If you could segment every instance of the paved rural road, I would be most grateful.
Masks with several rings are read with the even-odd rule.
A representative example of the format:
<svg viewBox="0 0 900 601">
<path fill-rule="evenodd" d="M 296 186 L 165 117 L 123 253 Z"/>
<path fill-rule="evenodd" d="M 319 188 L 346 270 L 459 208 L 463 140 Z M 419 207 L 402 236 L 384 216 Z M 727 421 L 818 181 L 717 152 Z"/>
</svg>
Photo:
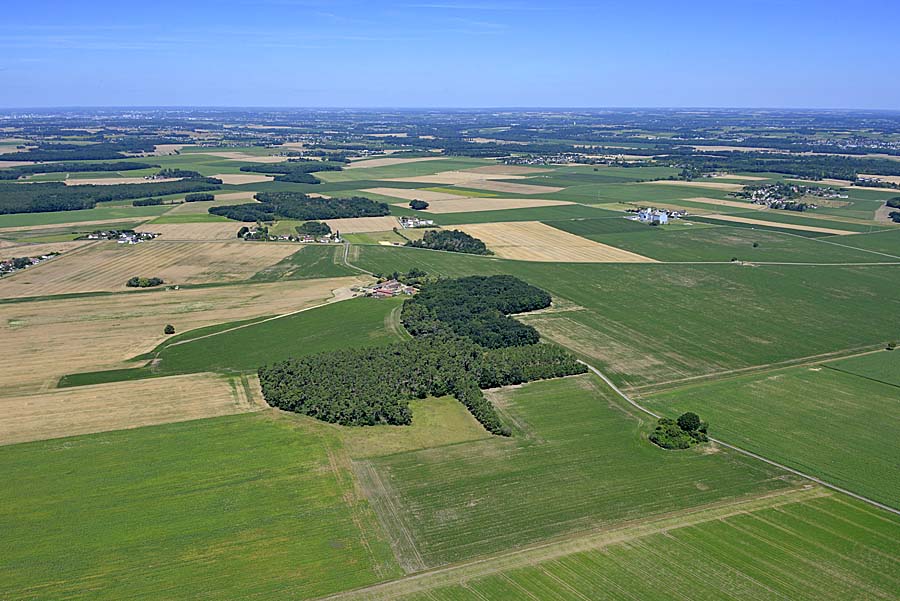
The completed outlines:
<svg viewBox="0 0 900 601">
<path fill-rule="evenodd" d="M 768 459 L 752 452 L 711 437 L 708 439 L 717 444 L 784 470 L 836 491 L 897 515 L 900 515 L 900 510 L 893 508 L 820 479 Z M 593 373 L 599 377 L 623 399 L 642 412 L 659 419 L 661 416 L 640 405 L 618 388 L 609 378 L 596 368 L 585 362 L 579 360 Z"/>
</svg>

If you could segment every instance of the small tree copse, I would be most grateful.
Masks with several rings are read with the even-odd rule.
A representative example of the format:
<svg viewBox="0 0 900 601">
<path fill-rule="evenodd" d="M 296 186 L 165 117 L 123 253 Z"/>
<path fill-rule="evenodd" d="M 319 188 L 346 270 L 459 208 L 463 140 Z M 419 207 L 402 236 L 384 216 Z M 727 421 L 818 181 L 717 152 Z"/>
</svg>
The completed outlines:
<svg viewBox="0 0 900 601">
<path fill-rule="evenodd" d="M 424 210 L 429 207 L 429 203 L 425 201 L 418 199 L 413 199 L 409 204 L 410 208 L 414 210 Z"/>
<path fill-rule="evenodd" d="M 171 324 L 167 324 L 164 329 L 164 334 L 168 335 L 172 335 L 175 333 L 175 329 L 173 325 Z"/>
</svg>

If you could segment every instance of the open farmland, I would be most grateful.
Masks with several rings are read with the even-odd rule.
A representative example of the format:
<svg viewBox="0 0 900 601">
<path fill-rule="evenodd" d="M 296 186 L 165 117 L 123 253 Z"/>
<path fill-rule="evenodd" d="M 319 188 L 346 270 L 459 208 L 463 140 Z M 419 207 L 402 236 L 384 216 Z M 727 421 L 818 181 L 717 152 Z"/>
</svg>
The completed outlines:
<svg viewBox="0 0 900 601">
<path fill-rule="evenodd" d="M 495 192 L 499 192 L 507 194 L 518 194 L 527 195 L 550 194 L 561 191 L 564 188 L 558 187 L 523 183 L 492 180 L 475 180 L 468 183 L 468 187 Z"/>
<path fill-rule="evenodd" d="M 827 363 L 685 386 L 647 397 L 642 402 L 661 413 L 672 416 L 690 410 L 705 416 L 715 427 L 715 436 L 789 466 L 900 509 L 900 473 L 895 469 L 896 458 L 900 456 L 900 441 L 896 434 L 900 426 L 899 387 L 829 368 Z"/>
<path fill-rule="evenodd" d="M 150 223 L 139 227 L 135 230 L 158 233 L 160 241 L 198 241 L 231 240 L 236 238 L 240 225 L 233 222 L 206 222 L 178 224 L 174 223 L 162 224 Z"/>
<path fill-rule="evenodd" d="M 390 216 L 385 216 L 381 217 L 365 217 L 334 219 L 322 220 L 329 225 L 333 231 L 338 231 L 342 233 L 376 232 L 390 230 L 395 227 L 399 227 L 399 223 L 396 217 Z"/>
<path fill-rule="evenodd" d="M 587 262 L 652 262 L 652 259 L 610 246 L 585 239 L 536 221 L 530 222 L 493 223 L 462 225 L 457 228 L 485 242 L 490 250 L 502 258 L 532 261 Z"/>
<path fill-rule="evenodd" d="M 690 598 L 761 600 L 776 598 L 816 601 L 826 598 L 892 598 L 899 581 L 890 574 L 900 552 L 897 542 L 900 526 L 896 518 L 855 502 L 816 489 L 776 495 L 627 524 L 579 537 L 550 543 L 405 578 L 340 596 L 344 600 L 452 601 L 471 598 L 485 601 L 517 599 L 601 599 L 666 601 L 673 598 L 673 591 L 690 591 Z"/>
<path fill-rule="evenodd" d="M 758 229 L 730 227 L 677 227 L 673 226 L 653 227 L 644 226 L 642 231 L 587 234 L 587 238 L 662 261 L 713 261 L 726 262 L 736 259 L 741 261 L 780 262 L 837 263 L 895 262 L 899 259 L 829 243 L 830 236 L 819 238 L 808 238 L 781 232 Z"/>
<path fill-rule="evenodd" d="M 230 185 L 242 185 L 269 182 L 274 180 L 274 176 L 269 176 L 257 174 L 216 174 L 211 176 L 222 180 L 223 184 Z"/>
<path fill-rule="evenodd" d="M 427 209 L 421 212 L 436 214 L 458 213 L 496 211 L 569 205 L 574 204 L 568 201 L 541 199 L 523 199 L 459 197 L 460 199 L 432 201 Z M 502 219 L 502 214 L 497 214 L 498 221 Z M 406 206 L 405 203 L 397 206 Z"/>
<path fill-rule="evenodd" d="M 894 386 L 900 387 L 900 353 L 894 352 L 878 352 L 856 357 L 829 362 L 825 366 L 831 369 L 840 371 Z"/>
<path fill-rule="evenodd" d="M 0 304 L 0 335 L 5 353 L 17 360 L 8 362 L 0 374 L 0 395 L 9 396 L 53 388 L 61 376 L 71 373 L 124 368 L 127 359 L 150 351 L 165 339 L 163 327 L 170 323 L 180 332 L 226 322 L 285 313 L 322 303 L 333 298 L 335 289 L 341 295 L 361 279 L 355 277 L 287 282 L 265 283 L 89 297 Z"/>
<path fill-rule="evenodd" d="M 0 560 L 0 597 L 13 600 L 33 597 L 36 590 L 44 600 L 84 598 L 119 600 L 125 597 L 255 599 L 310 598 L 372 583 L 400 574 L 366 501 L 357 495 L 337 432 L 306 419 L 279 419 L 256 413 L 0 447 L 0 473 L 19 484 L 0 489 L 0 529 L 4 534 L 4 552 Z"/>
<path fill-rule="evenodd" d="M 129 184 L 145 184 L 151 181 L 143 177 L 86 177 L 84 178 L 73 178 L 67 179 L 63 182 L 68 186 L 89 185 L 106 185 Z M 180 178 L 159 178 L 152 180 L 152 183 L 164 183 L 178 181 Z"/>
<path fill-rule="evenodd" d="M 643 182 L 644 185 L 660 185 L 690 188 L 705 188 L 728 191 L 730 192 L 739 191 L 745 187 L 741 184 L 735 184 L 710 180 L 684 181 L 658 180 L 657 181 Z"/>
<path fill-rule="evenodd" d="M 7 298 L 30 297 L 98 291 L 126 291 L 125 282 L 133 276 L 160 277 L 168 284 L 178 285 L 237 281 L 245 279 L 297 251 L 298 247 L 292 244 L 255 244 L 236 240 L 232 242 L 166 242 L 154 240 L 131 246 L 108 242 L 97 243 L 76 253 L 68 253 L 54 260 L 5 278 L 0 283 L 0 295 Z"/>
<path fill-rule="evenodd" d="M 541 287 L 578 309 L 561 312 L 523 315 L 518 318 L 537 327 L 545 338 L 566 346 L 609 374 L 619 385 L 638 386 L 861 348 L 869 349 L 897 337 L 898 325 L 893 317 L 900 309 L 900 300 L 893 291 L 900 281 L 898 266 L 801 266 L 779 265 L 742 266 L 730 264 L 682 265 L 660 263 L 596 264 L 521 262 L 485 257 L 468 257 L 422 250 L 361 246 L 353 263 L 374 272 L 387 273 L 419 267 L 432 273 L 456 276 L 474 274 L 510 273 Z M 870 319 L 872 315 L 886 316 L 881 320 Z"/>
<path fill-rule="evenodd" d="M 614 394 L 594 376 L 586 375 L 533 383 L 496 393 L 492 399 L 518 432 L 512 439 L 496 438 L 375 458 L 353 464 L 369 499 L 389 533 L 400 564 L 410 571 L 526 545 L 546 538 L 582 532 L 616 523 L 728 500 L 741 499 L 788 488 L 793 484 L 765 465 L 725 451 L 669 453 L 646 442 L 640 418 L 617 406 Z"/>
<path fill-rule="evenodd" d="M 348 165 L 346 169 L 366 169 L 380 167 L 387 167 L 399 165 L 403 165 L 428 161 L 445 160 L 445 157 L 425 157 L 403 158 L 375 158 L 355 161 Z"/>
<path fill-rule="evenodd" d="M 706 217 L 719 221 L 734 222 L 765 226 L 766 225 L 777 225 L 778 228 L 815 232 L 834 235 L 846 235 L 854 232 L 845 230 L 815 225 L 806 225 L 768 221 L 764 219 L 746 217 L 739 215 L 711 214 Z"/>
<path fill-rule="evenodd" d="M 262 401 L 256 380 L 245 388 L 242 382 L 210 374 L 192 375 L 68 388 L 12 397 L 0 396 L 0 410 L 4 416 L 0 429 L 0 445 L 181 421 L 258 410 Z"/>
<path fill-rule="evenodd" d="M 379 187 L 377 188 L 368 188 L 361 191 L 365 193 L 370 193 L 402 199 L 410 201 L 414 199 L 422 200 L 427 202 L 465 199 L 468 197 L 446 192 L 439 192 L 422 189 L 416 189 L 412 188 L 408 189 L 402 188 Z"/>
<path fill-rule="evenodd" d="M 396 331 L 399 314 L 399 299 L 380 299 L 358 298 L 225 330 L 218 333 L 161 346 L 154 356 L 158 359 L 152 368 L 153 373 L 184 373 L 214 371 L 223 372 L 254 372 L 261 366 L 293 357 L 350 347 L 372 346 L 394 342 L 402 338 Z"/>
</svg>

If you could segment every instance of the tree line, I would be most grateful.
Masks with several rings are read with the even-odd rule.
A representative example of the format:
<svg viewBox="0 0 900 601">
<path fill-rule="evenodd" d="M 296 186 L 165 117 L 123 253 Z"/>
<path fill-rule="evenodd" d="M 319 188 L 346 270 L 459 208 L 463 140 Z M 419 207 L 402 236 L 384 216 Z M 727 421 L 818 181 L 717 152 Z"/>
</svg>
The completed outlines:
<svg viewBox="0 0 900 601">
<path fill-rule="evenodd" d="M 106 162 L 85 164 L 81 163 L 62 162 L 57 163 L 26 165 L 13 168 L 0 170 L 0 180 L 14 180 L 31 175 L 46 173 L 89 172 L 114 172 L 136 170 L 161 167 L 159 165 L 136 162 Z M 4 166 L 0 161 L 0 167 Z"/>
<path fill-rule="evenodd" d="M 214 178 L 198 178 L 168 182 L 153 182 L 134 184 L 92 185 L 67 186 L 61 182 L 31 183 L 26 185 L 9 182 L 0 182 L 0 214 L 46 212 L 92 209 L 99 202 L 145 198 L 190 192 L 217 190 L 221 181 Z"/>
<path fill-rule="evenodd" d="M 227 205 L 209 208 L 208 213 L 243 222 L 271 221 L 277 218 L 292 219 L 307 221 L 312 220 L 378 216 L 388 215 L 390 211 L 387 204 L 373 201 L 367 198 L 359 197 L 322 199 L 311 197 L 299 192 L 280 191 L 257 193 L 254 198 L 260 202 L 235 205 Z"/>
</svg>

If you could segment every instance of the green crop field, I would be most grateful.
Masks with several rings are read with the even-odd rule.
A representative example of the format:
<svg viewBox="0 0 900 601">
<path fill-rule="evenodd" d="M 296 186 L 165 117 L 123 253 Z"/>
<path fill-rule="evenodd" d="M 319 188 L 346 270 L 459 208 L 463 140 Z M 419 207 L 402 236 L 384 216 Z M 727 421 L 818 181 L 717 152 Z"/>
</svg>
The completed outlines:
<svg viewBox="0 0 900 601">
<path fill-rule="evenodd" d="M 324 181 L 333 183 L 340 182 L 352 182 L 356 180 L 382 180 L 396 178 L 419 176 L 426 176 L 445 171 L 461 170 L 495 164 L 493 161 L 458 157 L 444 159 L 413 162 L 380 167 L 362 167 L 337 171 L 319 172 L 315 176 Z M 418 187 L 426 186 L 426 182 Z"/>
<path fill-rule="evenodd" d="M 466 256 L 423 250 L 366 246 L 357 248 L 353 264 L 382 274 L 418 267 L 430 273 L 454 276 L 473 274 L 511 273 L 547 290 L 557 299 L 564 301 L 567 309 L 520 318 L 536 326 L 544 336 L 572 350 L 605 371 L 620 384 L 635 386 L 862 347 L 869 347 L 900 338 L 900 324 L 894 317 L 900 310 L 900 301 L 895 292 L 900 283 L 900 269 L 896 266 L 743 266 L 739 265 L 593 264 L 535 263 Z M 883 315 L 884 320 L 870 319 L 870 315 Z"/>
<path fill-rule="evenodd" d="M 585 237 L 613 246 L 631 251 L 661 261 L 729 261 L 735 258 L 744 261 L 759 261 L 829 263 L 874 262 L 891 262 L 896 260 L 886 256 L 823 243 L 815 239 L 777 232 L 744 228 L 720 227 L 699 227 L 695 229 L 684 227 L 676 229 L 664 227 L 650 228 L 645 226 L 641 232 L 589 235 Z"/>
<path fill-rule="evenodd" d="M 845 372 L 894 386 L 900 387 L 900 353 L 893 351 L 887 351 L 830 362 L 824 365 L 828 368 Z"/>
<path fill-rule="evenodd" d="M 846 236 L 833 240 L 836 242 L 848 246 L 887 254 L 900 259 L 900 228 L 896 228 L 888 231 Z"/>
<path fill-rule="evenodd" d="M 179 345 L 165 344 L 158 350 L 159 363 L 153 367 L 153 374 L 174 374 L 211 371 L 224 372 L 254 371 L 263 365 L 293 357 L 350 347 L 371 346 L 390 343 L 402 338 L 396 333 L 399 299 L 379 299 L 359 298 L 318 307 L 292 315 L 243 327 L 204 338 L 194 339 Z"/>
<path fill-rule="evenodd" d="M 0 215 L 0 228 L 73 223 L 87 221 L 119 219 L 125 220 L 143 217 L 149 218 L 160 215 L 173 207 L 157 205 L 159 206 L 133 207 L 97 207 L 93 209 L 39 213 L 28 213 Z"/>
<path fill-rule="evenodd" d="M 710 422 L 713 434 L 724 440 L 881 502 L 900 508 L 900 473 L 896 468 L 896 461 L 900 454 L 900 408 L 897 387 L 818 365 L 814 367 L 799 367 L 677 388 L 646 397 L 644 401 L 648 407 L 673 417 L 684 411 L 694 411 Z M 869 368 L 879 371 L 884 365 L 870 364 Z"/>
<path fill-rule="evenodd" d="M 659 527 L 616 531 L 585 544 L 586 550 L 576 544 L 564 545 L 480 565 L 469 565 L 407 581 L 374 592 L 368 599 L 398 599 L 420 601 L 571 599 L 652 600 L 667 601 L 674 598 L 697 599 L 739 599 L 748 601 L 782 599 L 817 601 L 823 599 L 894 598 L 899 584 L 894 568 L 900 555 L 900 520 L 854 501 L 832 495 L 808 499 L 776 499 L 771 504 L 723 515 L 713 511 Z M 402 591 L 420 591 L 402 596 Z"/>
<path fill-rule="evenodd" d="M 350 268 L 343 264 L 342 259 L 344 249 L 342 245 L 327 245 L 312 244 L 301 246 L 298 251 L 275 264 L 253 275 L 250 281 L 271 281 L 335 277 L 354 275 L 360 275 L 359 271 Z"/>
<path fill-rule="evenodd" d="M 730 212 L 734 216 L 759 220 L 769 222 L 776 226 L 781 223 L 806 226 L 827 228 L 852 232 L 870 232 L 882 230 L 889 226 L 873 223 L 867 224 L 850 221 L 842 221 L 835 218 L 817 218 L 813 216 L 805 216 L 793 211 L 783 211 L 771 210 L 766 211 Z"/>
<path fill-rule="evenodd" d="M 620 213 L 582 205 L 564 205 L 484 211 L 435 214 L 425 212 L 418 212 L 400 207 L 391 207 L 392 214 L 399 215 L 414 214 L 425 218 L 434 219 L 439 226 L 450 226 L 459 224 L 522 221 L 540 221 L 573 219 L 614 218 L 621 217 Z"/>
<path fill-rule="evenodd" d="M 728 452 L 705 453 L 697 449 L 680 452 L 664 451 L 645 439 L 646 424 L 622 410 L 613 392 L 592 375 L 586 375 L 533 383 L 494 395 L 493 399 L 517 434 L 511 439 L 499 438 L 391 455 L 360 462 L 354 468 L 382 522 L 393 524 L 394 547 L 402 565 L 413 569 L 453 562 L 534 542 L 550 537 L 591 529 L 618 522 L 720 501 L 762 494 L 791 486 L 781 473 L 760 462 Z"/>
<path fill-rule="evenodd" d="M 8 485 L 0 487 L 0 530 L 4 535 L 0 559 L 0 599 L 112 599 L 137 598 L 202 599 L 266 599 L 309 598 L 374 582 L 401 574 L 366 501 L 357 497 L 337 432 L 308 420 L 277 419 L 259 414 L 241 415 L 0 447 L 0 471 Z"/>
</svg>

